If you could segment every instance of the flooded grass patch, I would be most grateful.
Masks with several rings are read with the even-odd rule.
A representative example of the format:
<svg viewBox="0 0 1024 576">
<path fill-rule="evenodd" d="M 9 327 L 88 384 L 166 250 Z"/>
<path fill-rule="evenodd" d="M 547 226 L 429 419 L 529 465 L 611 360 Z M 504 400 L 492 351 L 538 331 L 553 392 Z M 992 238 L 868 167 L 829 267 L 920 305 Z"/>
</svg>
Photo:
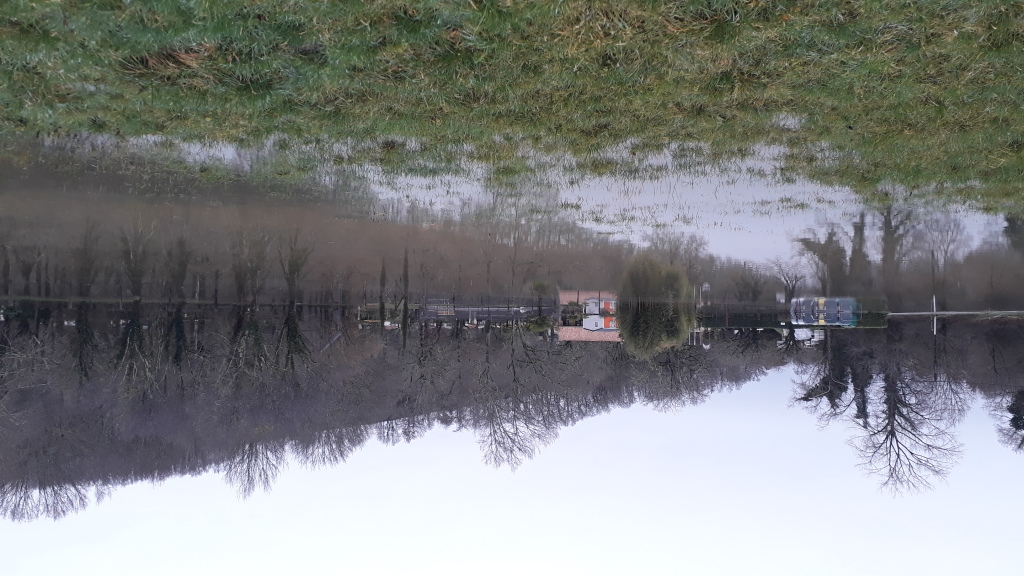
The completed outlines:
<svg viewBox="0 0 1024 576">
<path fill-rule="evenodd" d="M 792 150 L 783 168 L 821 181 L 869 188 L 887 180 L 913 186 L 941 182 L 983 182 L 985 196 L 1019 202 L 1017 183 L 1024 172 L 1021 63 L 1024 26 L 1020 7 L 999 2 L 948 2 L 939 7 L 880 0 L 868 6 L 839 1 L 738 2 L 723 0 L 671 2 L 468 2 L 434 1 L 342 3 L 228 1 L 191 9 L 176 2 L 57 4 L 12 2 L 0 25 L 0 128 L 30 134 L 102 133 L 125 136 L 160 134 L 191 141 L 220 141 L 250 145 L 280 134 L 306 141 L 346 139 L 369 142 L 419 141 L 416 153 L 454 162 L 470 149 L 493 151 L 495 142 L 509 137 L 534 150 L 577 155 L 582 170 L 604 175 L 622 167 L 606 161 L 601 152 L 630 141 L 640 150 L 680 141 L 703 143 L 713 153 L 739 155 L 756 145 L 780 145 Z M 407 151 L 382 147 L 346 160 L 430 172 Z M 496 171 L 518 170 L 505 151 Z M 824 159 L 819 152 L 824 141 L 832 155 Z"/>
</svg>

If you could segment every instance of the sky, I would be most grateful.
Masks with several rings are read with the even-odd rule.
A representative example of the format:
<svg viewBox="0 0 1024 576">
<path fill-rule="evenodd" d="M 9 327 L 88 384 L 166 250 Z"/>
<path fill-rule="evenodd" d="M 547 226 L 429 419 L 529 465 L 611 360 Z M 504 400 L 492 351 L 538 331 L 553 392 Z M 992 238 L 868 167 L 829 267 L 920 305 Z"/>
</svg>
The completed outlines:
<svg viewBox="0 0 1024 576">
<path fill-rule="evenodd" d="M 245 501 L 216 473 L 119 488 L 105 501 L 59 521 L 0 522 L 4 576 L 48 574 L 352 574 L 800 574 L 946 575 L 1012 573 L 1018 545 L 1015 529 L 1024 507 L 1014 491 L 1024 473 L 1024 457 L 998 444 L 992 419 L 978 407 L 957 430 L 966 454 L 947 479 L 930 492 L 897 496 L 879 490 L 878 479 L 864 474 L 849 443 L 852 431 L 840 424 L 821 429 L 814 415 L 790 404 L 794 374 L 783 368 L 736 391 L 717 394 L 703 404 L 663 413 L 642 404 L 590 418 L 560 432 L 560 437 L 515 471 L 488 467 L 471 432 L 435 429 L 413 442 L 390 447 L 371 441 L 338 467 L 316 470 L 290 465 L 269 493 L 258 492 Z"/>
<path fill-rule="evenodd" d="M 571 218 L 576 224 L 616 239 L 646 246 L 652 234 L 683 233 L 705 237 L 711 254 L 762 263 L 777 258 L 788 260 L 795 255 L 794 240 L 837 223 L 848 231 L 861 212 L 866 210 L 870 229 L 873 217 L 859 197 L 846 188 L 824 186 L 809 181 L 777 182 L 743 172 L 744 165 L 734 174 L 716 172 L 694 175 L 671 172 L 648 179 L 628 179 L 613 177 L 589 177 L 570 184 L 557 179 L 550 187 L 523 185 L 526 192 L 543 203 L 561 207 L 559 216 Z M 458 214 L 461 206 L 489 207 L 493 202 L 493 192 L 485 188 L 480 178 L 462 177 L 433 178 L 405 177 L 391 181 L 375 180 L 375 192 L 381 199 L 402 202 L 413 201 L 443 213 Z M 937 213 L 952 213 L 962 222 L 972 245 L 999 234 L 1005 224 L 1001 215 L 980 213 L 960 206 L 927 207 L 924 201 L 914 202 L 919 216 L 930 209 Z M 579 210 L 563 206 L 581 206 Z"/>
</svg>

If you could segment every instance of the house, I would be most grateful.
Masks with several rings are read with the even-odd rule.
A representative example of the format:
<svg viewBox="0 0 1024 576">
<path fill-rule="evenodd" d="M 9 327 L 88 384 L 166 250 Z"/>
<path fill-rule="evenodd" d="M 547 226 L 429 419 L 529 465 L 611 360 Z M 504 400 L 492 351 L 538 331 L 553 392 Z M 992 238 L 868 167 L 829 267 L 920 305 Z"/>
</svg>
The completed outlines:
<svg viewBox="0 0 1024 576">
<path fill-rule="evenodd" d="M 555 328 L 559 341 L 566 342 L 580 341 L 585 342 L 622 342 L 615 316 L 617 298 L 616 294 L 609 292 L 589 290 L 564 290 L 559 292 L 559 299 L 561 306 L 578 305 L 582 307 L 583 319 L 578 326 L 559 326 Z"/>
<path fill-rule="evenodd" d="M 584 310 L 586 314 L 591 315 L 601 314 L 610 315 L 615 315 L 617 301 L 613 296 L 612 298 L 604 297 L 595 297 L 584 299 Z"/>
<path fill-rule="evenodd" d="M 618 330 L 616 318 L 611 316 L 590 315 L 583 318 L 583 328 L 590 331 L 605 331 Z"/>
</svg>

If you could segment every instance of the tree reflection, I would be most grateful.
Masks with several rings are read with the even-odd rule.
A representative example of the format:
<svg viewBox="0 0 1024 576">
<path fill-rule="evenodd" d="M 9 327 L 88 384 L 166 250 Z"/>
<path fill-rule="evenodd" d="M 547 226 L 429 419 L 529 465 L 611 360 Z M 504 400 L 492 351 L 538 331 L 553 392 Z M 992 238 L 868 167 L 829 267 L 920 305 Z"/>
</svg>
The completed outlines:
<svg viewBox="0 0 1024 576">
<path fill-rule="evenodd" d="M 935 352 L 906 345 L 901 325 L 891 325 L 884 333 L 884 339 L 865 341 L 858 336 L 835 331 L 828 332 L 821 349 L 820 361 L 812 365 L 795 399 L 808 405 L 827 423 L 847 415 L 862 428 L 863 432 L 854 442 L 865 469 L 881 478 L 883 487 L 896 492 L 921 490 L 930 487 L 933 481 L 944 477 L 960 457 L 960 446 L 952 430 L 962 420 L 970 403 L 971 394 L 964 384 L 936 371 L 939 362 L 923 363 L 921 352 Z"/>
<path fill-rule="evenodd" d="M 49 485 L 41 485 L 28 480 L 19 480 L 14 482 L 0 483 L 0 516 L 15 521 L 27 521 L 42 518 L 58 519 L 85 509 L 91 501 L 89 487 L 80 485 L 72 481 Z"/>
<path fill-rule="evenodd" d="M 322 431 L 314 434 L 309 438 L 295 441 L 291 446 L 296 456 L 301 463 L 312 468 L 317 468 L 333 466 L 345 461 L 369 439 L 370 432 L 367 426 L 356 426 Z"/>
<path fill-rule="evenodd" d="M 852 374 L 851 363 L 848 357 L 847 343 L 841 339 L 837 338 L 834 332 L 826 331 L 822 346 L 821 362 L 812 365 L 806 372 L 797 400 L 813 405 L 815 410 L 824 415 L 826 421 L 845 412 L 849 406 L 845 397 L 850 388 Z"/>
<path fill-rule="evenodd" d="M 188 351 L 188 340 L 186 331 L 185 306 L 184 302 L 180 302 L 175 305 L 170 321 L 165 329 L 164 340 L 164 352 L 175 366 L 180 367 L 185 358 Z"/>
<path fill-rule="evenodd" d="M 284 242 L 280 242 L 278 251 L 280 267 L 287 287 L 287 306 L 284 321 L 277 340 L 274 353 L 276 367 L 292 371 L 296 371 L 296 360 L 305 361 L 310 357 L 310 350 L 300 325 L 299 312 L 297 301 L 301 298 L 300 283 L 304 276 L 307 263 L 313 251 L 312 246 L 301 243 L 297 231 L 288 238 L 286 247 L 282 246 Z"/>
<path fill-rule="evenodd" d="M 515 470 L 525 460 L 533 458 L 539 448 L 553 441 L 558 435 L 559 422 L 549 420 L 543 408 L 542 395 L 504 398 L 478 404 L 476 409 L 470 411 L 470 423 L 477 432 L 477 437 L 486 462 L 495 466 L 508 466 Z"/>
<path fill-rule="evenodd" d="M 295 372 L 297 358 L 300 362 L 309 358 L 311 353 L 301 327 L 295 304 L 288 304 L 286 311 L 283 326 L 279 334 L 274 353 L 276 367 Z"/>
<path fill-rule="evenodd" d="M 993 399 L 990 410 L 998 422 L 997 431 L 1001 443 L 1017 453 L 1024 453 L 1024 388 Z"/>
<path fill-rule="evenodd" d="M 151 234 L 147 234 L 139 225 L 128 232 L 122 231 L 120 236 L 121 246 L 122 267 L 129 284 L 132 295 L 136 298 L 141 298 L 143 283 L 147 269 L 150 264 L 151 250 Z"/>
<path fill-rule="evenodd" d="M 262 382 L 263 370 L 267 367 L 271 354 L 265 340 L 265 335 L 260 323 L 258 314 L 259 310 L 256 306 L 240 306 L 234 306 L 235 322 L 231 337 L 229 351 L 225 364 L 224 374 L 226 384 L 241 385 L 243 376 L 249 384 Z"/>
<path fill-rule="evenodd" d="M 238 492 L 243 498 L 250 495 L 258 488 L 265 490 L 270 489 L 284 464 L 285 456 L 284 444 L 272 442 L 247 442 L 239 446 L 234 455 L 221 465 L 221 469 L 226 479 Z"/>
<path fill-rule="evenodd" d="M 531 253 L 530 236 L 509 221 L 494 243 L 488 229 L 456 251 L 422 246 L 406 237 L 379 236 L 391 249 L 361 246 L 332 264 L 314 236 L 300 237 L 294 228 L 211 231 L 204 237 L 152 227 L 106 235 L 92 222 L 57 247 L 24 242 L 2 250 L 7 301 L 0 312 L 0 512 L 11 518 L 57 517 L 83 508 L 97 487 L 218 469 L 244 496 L 271 485 L 290 458 L 313 468 L 341 463 L 373 436 L 386 445 L 414 441 L 437 424 L 474 433 L 487 464 L 517 468 L 557 437 L 560 428 L 614 408 L 643 403 L 663 411 L 693 405 L 790 364 L 798 368 L 793 401 L 813 411 L 823 424 L 853 422 L 862 465 L 894 491 L 922 489 L 950 471 L 960 453 L 954 431 L 979 395 L 991 406 L 1004 442 L 1017 451 L 1024 445 L 1023 322 L 1009 318 L 979 321 L 936 319 L 883 318 L 874 328 L 798 332 L 772 296 L 849 295 L 864 303 L 896 291 L 904 306 L 926 303 L 942 286 L 931 275 L 949 270 L 949 306 L 1012 301 L 1021 266 L 1009 233 L 969 249 L 962 229 L 941 215 L 916 223 L 907 209 L 882 204 L 844 224 L 827 225 L 797 241 L 793 257 L 766 266 L 710 255 L 698 236 L 666 237 L 630 261 L 631 248 L 539 231 L 549 251 Z M 561 328 L 583 329 L 584 304 L 560 311 L 551 300 L 567 287 L 602 291 L 620 287 L 616 317 L 624 342 L 571 340 Z M 389 282 L 385 263 L 388 258 L 403 265 Z M 222 278 L 237 298 L 218 298 Z"/>
<path fill-rule="evenodd" d="M 960 446 L 951 431 L 951 423 L 941 402 L 934 395 L 934 386 L 916 379 L 896 357 L 889 355 L 882 363 L 882 387 L 876 391 L 879 409 L 868 419 L 866 432 L 858 442 L 866 469 L 883 477 L 882 486 L 895 491 L 923 489 L 929 487 L 934 479 L 944 477 L 960 455 Z"/>
<path fill-rule="evenodd" d="M 538 449 L 555 439 L 561 422 L 556 414 L 548 413 L 554 395 L 568 384 L 568 379 L 581 359 L 574 349 L 555 348 L 552 342 L 532 330 L 526 319 L 516 318 L 505 328 L 488 325 L 485 330 L 477 382 L 472 393 L 473 405 L 466 413 L 466 424 L 475 430 L 486 461 L 496 466 L 507 465 L 513 469 L 534 455 Z"/>
<path fill-rule="evenodd" d="M 144 399 L 152 398 L 156 392 L 156 370 L 148 351 L 145 331 L 147 327 L 143 325 L 141 300 L 134 300 L 127 317 L 123 322 L 123 327 L 117 342 L 117 354 L 115 359 L 116 377 L 120 382 L 120 388 L 126 396 Z"/>
</svg>

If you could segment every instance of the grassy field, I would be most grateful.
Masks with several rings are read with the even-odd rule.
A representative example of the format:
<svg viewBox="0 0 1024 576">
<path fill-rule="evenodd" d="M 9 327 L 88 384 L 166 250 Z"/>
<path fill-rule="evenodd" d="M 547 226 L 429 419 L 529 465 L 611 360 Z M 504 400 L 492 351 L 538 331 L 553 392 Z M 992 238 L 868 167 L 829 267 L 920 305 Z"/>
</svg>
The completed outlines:
<svg viewBox="0 0 1024 576">
<path fill-rule="evenodd" d="M 416 140 L 419 154 L 511 163 L 526 149 L 585 156 L 625 143 L 639 154 L 675 142 L 699 142 L 722 154 L 741 154 L 763 144 L 785 146 L 781 172 L 872 191 L 882 182 L 936 186 L 997 200 L 1022 201 L 1019 185 L 1024 171 L 1024 1 L 801 0 L 777 1 L 682 0 L 678 2 L 455 0 L 383 1 L 123 0 L 5 1 L 0 20 L 0 130 L 7 133 L 62 135 L 85 132 L 125 135 L 162 134 L 187 139 L 253 143 L 275 134 L 310 143 L 349 139 L 362 144 L 337 162 L 405 162 L 405 141 Z"/>
</svg>

